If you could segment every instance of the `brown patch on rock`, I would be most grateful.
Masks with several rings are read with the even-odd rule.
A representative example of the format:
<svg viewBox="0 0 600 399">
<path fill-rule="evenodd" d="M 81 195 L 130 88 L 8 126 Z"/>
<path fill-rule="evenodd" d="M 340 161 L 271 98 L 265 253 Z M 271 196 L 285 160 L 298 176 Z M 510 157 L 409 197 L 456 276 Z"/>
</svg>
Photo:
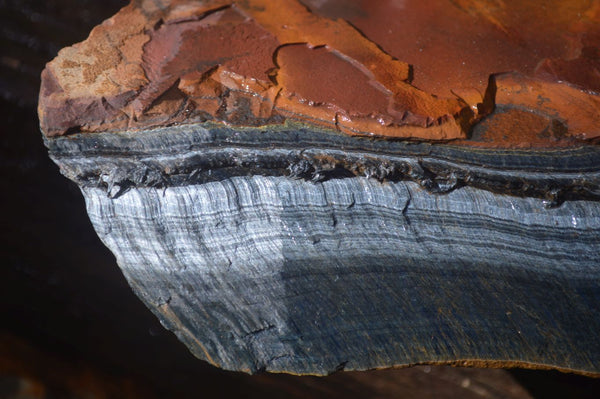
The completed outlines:
<svg viewBox="0 0 600 399">
<path fill-rule="evenodd" d="M 594 32 L 585 32 L 581 41 L 582 45 L 579 53 L 576 58 L 569 59 L 553 58 L 549 58 L 545 59 L 539 63 L 535 71 L 535 76 L 542 79 L 550 81 L 562 81 L 574 84 L 582 88 L 594 91 L 600 94 L 600 18 L 598 18 L 598 29 Z"/>
<path fill-rule="evenodd" d="M 375 4 L 368 0 L 302 0 L 313 12 L 333 18 L 343 16 L 389 54 L 414 66 L 412 84 L 425 91 L 443 97 L 452 97 L 455 90 L 474 89 L 485 92 L 489 74 L 512 71 L 532 76 L 538 63 L 547 58 L 566 60 L 576 58 L 581 51 L 586 34 L 600 26 L 600 2 L 584 0 L 563 1 L 559 0 L 544 1 L 468 0 L 383 0 Z"/>
<path fill-rule="evenodd" d="M 463 142 L 469 145 L 475 146 L 507 148 L 523 148 L 556 147 L 573 145 L 573 140 L 565 137 L 567 129 L 560 121 L 517 108 L 508 108 L 502 110 L 498 110 L 486 118 L 477 125 L 470 140 Z"/>
<path fill-rule="evenodd" d="M 87 40 L 61 50 L 55 60 L 47 64 L 43 74 L 38 109 L 41 129 L 48 136 L 62 135 L 73 132 L 89 132 L 114 130 L 127 128 L 135 122 L 127 107 L 149 82 L 143 67 L 143 47 L 150 39 L 149 32 L 170 13 L 181 14 L 182 7 L 189 10 L 191 5 L 183 0 L 157 2 L 150 0 L 142 0 L 131 4 L 121 10 L 114 16 L 92 30 Z M 198 16 L 211 9 L 211 5 L 193 4 L 192 13 Z"/>
<path fill-rule="evenodd" d="M 214 12 L 199 20 L 188 20 L 164 24 L 150 34 L 151 40 L 144 46 L 142 66 L 150 83 L 145 86 L 131 105 L 136 119 L 140 120 L 144 118 L 144 112 L 169 88 L 185 75 L 189 81 L 191 72 L 201 75 L 218 65 L 233 73 L 268 82 L 267 71 L 273 67 L 271 56 L 279 44 L 275 37 L 252 21 L 246 18 L 233 7 Z"/>
<path fill-rule="evenodd" d="M 514 73 L 495 75 L 493 82 L 496 88 L 495 99 L 495 105 L 513 108 L 535 113 L 564 125 L 567 130 L 565 136 L 583 139 L 594 139 L 600 137 L 600 96 L 563 83 L 557 83 L 538 80 Z"/>
<path fill-rule="evenodd" d="M 337 127 L 342 131 L 349 134 L 362 134 L 366 132 L 378 136 L 401 137 L 414 137 L 434 139 L 451 139 L 463 136 L 460 126 L 452 121 L 448 108 L 439 113 L 419 114 L 419 107 L 428 101 L 437 102 L 433 97 L 417 104 L 407 101 L 403 103 L 398 101 L 398 95 L 376 80 L 374 74 L 362 65 L 348 60 L 343 54 L 324 46 L 314 48 L 301 44 L 282 47 L 277 54 L 279 69 L 277 80 L 282 89 L 277 106 L 280 112 L 291 116 L 300 115 L 309 120 L 318 120 Z"/>
</svg>

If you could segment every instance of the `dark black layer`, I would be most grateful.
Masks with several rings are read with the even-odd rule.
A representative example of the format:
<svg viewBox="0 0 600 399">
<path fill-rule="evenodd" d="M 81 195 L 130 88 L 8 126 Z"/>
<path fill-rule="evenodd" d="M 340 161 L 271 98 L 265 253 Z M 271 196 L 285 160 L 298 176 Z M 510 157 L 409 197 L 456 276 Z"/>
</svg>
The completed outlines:
<svg viewBox="0 0 600 399">
<path fill-rule="evenodd" d="M 577 199 L 600 200 L 600 146 L 588 145 L 565 149 L 488 149 L 439 143 L 382 140 L 352 137 L 331 131 L 317 130 L 301 125 L 288 125 L 258 128 L 235 128 L 211 124 L 180 126 L 125 133 L 80 134 L 64 138 L 47 139 L 46 143 L 54 160 L 60 164 L 65 175 L 83 186 L 125 187 L 138 186 L 174 186 L 220 180 L 231 176 L 256 175 L 285 175 L 315 180 L 354 176 L 364 176 L 393 181 L 413 180 L 432 192 L 445 192 L 466 185 L 506 194 L 546 198 L 549 205 L 559 204 L 563 201 Z"/>
</svg>

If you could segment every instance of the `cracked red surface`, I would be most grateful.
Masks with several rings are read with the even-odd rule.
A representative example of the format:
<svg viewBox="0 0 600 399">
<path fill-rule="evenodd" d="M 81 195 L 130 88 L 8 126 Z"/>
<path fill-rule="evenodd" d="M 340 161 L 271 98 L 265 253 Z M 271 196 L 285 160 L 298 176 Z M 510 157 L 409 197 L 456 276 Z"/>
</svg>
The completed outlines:
<svg viewBox="0 0 600 399">
<path fill-rule="evenodd" d="M 597 91 L 600 87 L 600 1 L 543 2 L 534 0 L 515 3 L 498 0 L 384 0 L 374 3 L 363 0 L 281 0 L 135 1 L 92 31 L 88 40 L 63 50 L 43 71 L 39 110 L 42 131 L 49 137 L 78 132 L 100 132 L 209 121 L 245 126 L 282 123 L 289 118 L 354 135 L 426 140 L 456 140 L 460 144 L 506 147 L 547 147 L 571 145 L 600 137 L 600 103 Z M 473 125 L 482 125 L 477 137 L 472 137 Z"/>
</svg>

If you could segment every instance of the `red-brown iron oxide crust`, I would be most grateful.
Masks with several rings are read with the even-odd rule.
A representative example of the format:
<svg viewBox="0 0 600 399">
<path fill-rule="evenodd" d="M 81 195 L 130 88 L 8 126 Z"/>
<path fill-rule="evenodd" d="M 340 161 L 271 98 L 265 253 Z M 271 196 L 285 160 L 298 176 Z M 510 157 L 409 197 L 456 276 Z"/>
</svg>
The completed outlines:
<svg viewBox="0 0 600 399">
<path fill-rule="evenodd" d="M 597 142 L 600 131 L 600 1 L 572 1 L 432 0 L 340 1 L 257 0 L 235 1 L 136 0 L 92 31 L 87 40 L 65 49 L 43 70 L 39 110 L 42 131 L 49 137 L 78 132 L 98 132 L 134 129 L 211 120 L 240 126 L 274 124 L 292 119 L 354 135 L 441 141 L 454 140 L 457 144 L 493 147 L 546 147 L 578 145 L 584 140 Z M 477 123 L 480 127 L 476 138 L 470 134 Z"/>
</svg>

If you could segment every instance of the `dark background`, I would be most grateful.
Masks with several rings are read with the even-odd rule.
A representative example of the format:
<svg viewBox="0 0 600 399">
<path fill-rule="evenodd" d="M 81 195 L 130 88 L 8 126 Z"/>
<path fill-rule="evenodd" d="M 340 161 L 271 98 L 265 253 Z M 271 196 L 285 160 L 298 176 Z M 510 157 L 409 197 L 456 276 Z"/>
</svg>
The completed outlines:
<svg viewBox="0 0 600 399">
<path fill-rule="evenodd" d="M 40 73 L 44 65 L 63 47 L 84 39 L 92 27 L 111 15 L 128 2 L 121 0 L 62 0 L 46 1 L 0 0 L 0 320 L 0 398 L 171 397 L 351 397 L 461 398 L 600 397 L 600 380 L 549 371 L 506 370 L 487 370 L 421 366 L 412 369 L 338 373 L 325 378 L 262 374 L 257 376 L 221 371 L 195 359 L 171 333 L 166 331 L 134 295 L 121 274 L 112 255 L 98 240 L 86 215 L 82 196 L 76 186 L 60 175 L 58 169 L 48 158 L 39 130 L 36 112 Z"/>
</svg>

